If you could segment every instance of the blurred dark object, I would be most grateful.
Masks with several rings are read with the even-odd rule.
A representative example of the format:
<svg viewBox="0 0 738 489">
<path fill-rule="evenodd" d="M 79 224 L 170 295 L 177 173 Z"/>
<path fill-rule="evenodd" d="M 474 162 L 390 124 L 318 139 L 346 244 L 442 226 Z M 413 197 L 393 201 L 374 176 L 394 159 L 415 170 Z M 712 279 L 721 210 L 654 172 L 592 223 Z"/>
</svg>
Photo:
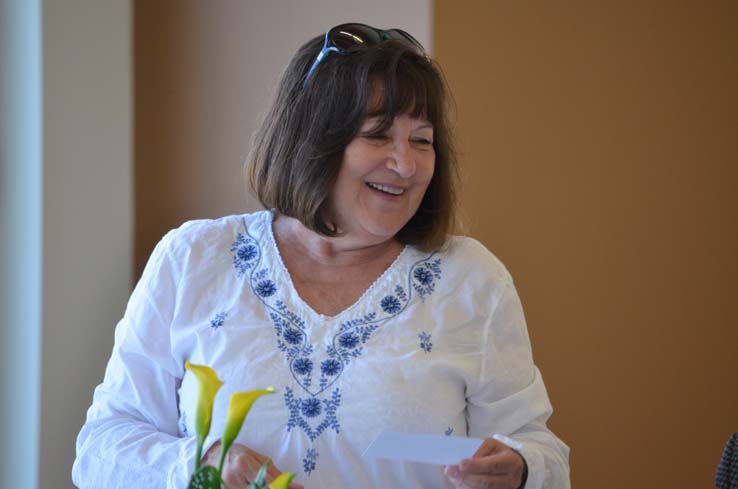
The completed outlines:
<svg viewBox="0 0 738 489">
<path fill-rule="evenodd" d="M 726 444 L 715 475 L 715 483 L 717 489 L 738 489 L 738 433 L 733 433 Z"/>
</svg>

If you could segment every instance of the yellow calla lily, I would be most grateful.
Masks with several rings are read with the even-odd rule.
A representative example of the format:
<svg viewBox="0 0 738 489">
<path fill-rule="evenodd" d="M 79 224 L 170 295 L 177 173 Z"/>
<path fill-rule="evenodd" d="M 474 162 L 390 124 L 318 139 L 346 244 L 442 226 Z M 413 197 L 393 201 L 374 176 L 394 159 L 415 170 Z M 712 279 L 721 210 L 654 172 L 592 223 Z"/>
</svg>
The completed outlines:
<svg viewBox="0 0 738 489">
<path fill-rule="evenodd" d="M 198 383 L 198 400 L 195 417 L 195 426 L 197 437 L 197 447 L 195 465 L 195 470 L 199 469 L 203 443 L 209 432 L 211 424 L 213 405 L 216 394 L 223 384 L 213 369 L 206 366 L 192 364 L 188 361 L 185 361 L 185 368 L 193 373 L 197 379 Z"/>
<path fill-rule="evenodd" d="M 287 489 L 291 481 L 294 477 L 294 474 L 287 472 L 280 475 L 271 482 L 268 486 L 269 489 Z"/>
<path fill-rule="evenodd" d="M 222 468 L 226 453 L 239 433 L 241 429 L 245 419 L 253 404 L 262 395 L 274 393 L 274 387 L 267 387 L 269 388 L 244 392 L 237 392 L 231 395 L 223 433 L 221 440 L 221 453 L 219 465 L 219 472 L 222 472 Z"/>
</svg>

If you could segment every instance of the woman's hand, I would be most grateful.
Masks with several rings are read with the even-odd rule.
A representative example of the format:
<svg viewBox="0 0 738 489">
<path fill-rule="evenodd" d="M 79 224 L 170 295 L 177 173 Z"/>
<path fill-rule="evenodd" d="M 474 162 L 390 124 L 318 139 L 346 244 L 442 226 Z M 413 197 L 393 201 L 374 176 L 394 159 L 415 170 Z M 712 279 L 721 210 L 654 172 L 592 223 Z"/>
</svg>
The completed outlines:
<svg viewBox="0 0 738 489">
<path fill-rule="evenodd" d="M 517 489 L 521 486 L 525 462 L 521 455 L 507 446 L 491 438 L 487 438 L 471 459 L 464 460 L 458 465 L 446 466 L 446 474 L 456 489 Z"/>
<path fill-rule="evenodd" d="M 269 458 L 241 444 L 234 443 L 227 452 L 221 476 L 227 486 L 240 489 L 246 487 L 256 476 L 261 467 Z M 219 462 L 221 450 L 221 445 L 218 440 L 207 452 L 201 461 L 205 464 L 217 467 Z M 281 471 L 271 462 L 267 469 L 267 481 L 270 482 L 280 475 Z M 295 483 L 291 483 L 288 489 L 303 489 L 303 486 Z"/>
</svg>

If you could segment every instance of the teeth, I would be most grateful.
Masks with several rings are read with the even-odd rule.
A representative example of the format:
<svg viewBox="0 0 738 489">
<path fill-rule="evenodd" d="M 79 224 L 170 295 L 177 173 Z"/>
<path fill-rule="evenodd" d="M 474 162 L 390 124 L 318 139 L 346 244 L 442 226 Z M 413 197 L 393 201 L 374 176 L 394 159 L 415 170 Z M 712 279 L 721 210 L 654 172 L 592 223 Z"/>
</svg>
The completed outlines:
<svg viewBox="0 0 738 489">
<path fill-rule="evenodd" d="M 383 192 L 388 193 L 392 195 L 400 195 L 404 193 L 404 189 L 392 187 L 387 186 L 369 182 L 367 185 L 373 188 Z"/>
</svg>

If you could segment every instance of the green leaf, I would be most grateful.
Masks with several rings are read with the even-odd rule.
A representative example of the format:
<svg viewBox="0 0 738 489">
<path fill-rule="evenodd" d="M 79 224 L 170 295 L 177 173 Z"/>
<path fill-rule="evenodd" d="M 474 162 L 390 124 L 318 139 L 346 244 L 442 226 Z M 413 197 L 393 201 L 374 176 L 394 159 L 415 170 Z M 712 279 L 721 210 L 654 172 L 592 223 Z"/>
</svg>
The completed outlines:
<svg viewBox="0 0 738 489">
<path fill-rule="evenodd" d="M 221 489 L 221 483 L 220 476 L 216 468 L 212 466 L 204 465 L 199 468 L 192 476 L 188 489 Z"/>
</svg>

